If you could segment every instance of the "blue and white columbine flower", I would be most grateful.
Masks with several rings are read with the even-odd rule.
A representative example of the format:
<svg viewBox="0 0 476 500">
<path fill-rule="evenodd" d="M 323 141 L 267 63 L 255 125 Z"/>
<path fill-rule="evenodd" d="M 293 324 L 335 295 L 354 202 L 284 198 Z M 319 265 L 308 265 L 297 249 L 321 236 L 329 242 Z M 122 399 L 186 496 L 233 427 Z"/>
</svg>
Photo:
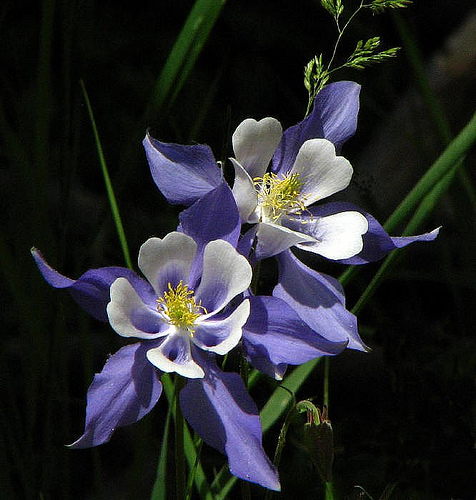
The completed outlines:
<svg viewBox="0 0 476 500">
<path fill-rule="evenodd" d="M 330 83 L 317 94 L 312 111 L 304 120 L 282 132 L 279 122 L 271 117 L 260 121 L 246 120 L 239 126 L 233 137 L 236 177 L 233 191 L 242 221 L 257 223 L 248 232 L 240 245 L 249 248 L 242 251 L 246 256 L 254 243 L 254 258 L 258 259 L 277 254 L 293 245 L 342 263 L 363 264 L 380 259 L 393 250 L 417 241 L 430 241 L 436 238 L 438 230 L 411 237 L 391 237 L 371 215 L 348 203 L 311 204 L 345 188 L 352 174 L 350 163 L 339 155 L 342 145 L 356 132 L 360 86 L 352 81 Z M 143 142 L 153 180 L 170 203 L 190 206 L 219 187 L 224 181 L 222 173 L 209 147 L 205 145 L 188 146 L 161 142 L 147 134 Z"/>
<path fill-rule="evenodd" d="M 267 171 L 269 163 L 282 139 L 282 127 L 276 119 L 267 117 L 258 122 L 249 118 L 240 124 L 233 135 L 235 178 L 233 191 L 243 223 L 257 224 L 255 255 L 259 259 L 278 254 L 292 246 L 316 253 L 333 260 L 349 258 L 359 253 L 363 247 L 362 235 L 368 231 L 368 220 L 358 211 L 346 211 L 323 217 L 313 217 L 308 211 L 307 207 L 346 188 L 350 182 L 353 170 L 349 162 L 343 156 L 337 156 L 334 145 L 328 140 L 321 138 L 305 140 L 291 165 L 284 164 L 274 171 Z"/>
<path fill-rule="evenodd" d="M 88 391 L 85 432 L 71 447 L 82 448 L 94 446 L 107 442 L 116 428 L 136 422 L 151 410 L 158 400 L 162 390 L 160 378 L 163 372 L 175 372 L 187 378 L 187 384 L 180 394 L 181 405 L 186 419 L 207 443 L 227 455 L 231 472 L 237 476 L 275 490 L 279 489 L 278 474 L 261 447 L 262 435 L 258 409 L 247 393 L 243 382 L 237 374 L 222 372 L 215 363 L 215 354 L 227 354 L 242 339 L 242 329 L 249 317 L 250 309 L 249 299 L 238 300 L 238 305 L 230 305 L 231 300 L 240 297 L 251 283 L 252 270 L 248 262 L 229 242 L 222 240 L 209 241 L 200 249 L 192 237 L 175 231 L 162 239 L 152 237 L 142 245 L 139 254 L 139 267 L 146 280 L 127 269 L 115 267 L 90 270 L 77 280 L 72 280 L 60 274 L 48 265 L 37 250 L 33 249 L 33 256 L 46 281 L 54 287 L 68 289 L 77 302 L 98 319 L 107 320 L 120 336 L 140 339 L 137 343 L 125 346 L 109 358 L 100 374 L 96 375 Z"/>
</svg>

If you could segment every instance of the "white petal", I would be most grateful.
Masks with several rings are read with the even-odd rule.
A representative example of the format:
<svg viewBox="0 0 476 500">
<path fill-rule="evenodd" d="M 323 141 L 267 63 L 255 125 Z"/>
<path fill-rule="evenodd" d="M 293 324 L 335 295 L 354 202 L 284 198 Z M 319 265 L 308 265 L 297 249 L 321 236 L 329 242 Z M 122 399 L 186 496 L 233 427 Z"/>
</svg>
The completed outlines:
<svg viewBox="0 0 476 500">
<path fill-rule="evenodd" d="M 202 368 L 192 359 L 190 341 L 188 335 L 177 331 L 175 334 L 169 335 L 165 341 L 160 346 L 147 351 L 146 355 L 149 361 L 160 370 L 168 373 L 175 372 L 187 378 L 203 378 L 205 374 Z"/>
<path fill-rule="evenodd" d="M 228 317 L 218 320 L 208 319 L 201 321 L 194 333 L 192 341 L 202 349 L 222 355 L 227 353 L 236 346 L 241 339 L 242 335 L 242 328 L 249 316 L 250 310 L 250 304 L 248 300 L 244 300 Z"/>
<path fill-rule="evenodd" d="M 237 160 L 246 170 L 252 179 L 263 176 L 272 157 L 282 137 L 282 128 L 280 122 L 273 118 L 268 117 L 258 121 L 250 118 L 245 120 L 238 126 L 233 135 L 232 139 L 233 149 Z"/>
<path fill-rule="evenodd" d="M 252 269 L 246 258 L 239 254 L 231 244 L 222 240 L 216 240 L 207 244 L 204 251 L 203 272 L 200 284 L 195 293 L 196 301 L 201 301 L 201 305 L 210 313 L 217 312 L 227 305 L 231 299 L 248 288 L 251 282 L 252 274 Z"/>
<path fill-rule="evenodd" d="M 260 223 L 256 236 L 257 240 L 257 244 L 255 250 L 257 259 L 261 259 L 273 256 L 293 246 L 306 241 L 313 242 L 314 238 L 305 234 L 293 230 L 277 224 L 267 223 Z"/>
<path fill-rule="evenodd" d="M 163 292 L 167 290 L 169 282 L 175 288 L 181 279 L 186 285 L 190 270 L 196 251 L 197 246 L 194 240 L 190 237 L 182 233 L 176 232 L 171 232 L 162 239 L 158 238 L 151 238 L 142 245 L 139 252 L 139 268 L 154 288 L 158 296 L 162 296 Z"/>
<path fill-rule="evenodd" d="M 143 303 L 133 287 L 126 278 L 120 277 L 115 280 L 112 284 L 110 290 L 111 301 L 107 304 L 107 312 L 110 323 L 113 329 L 120 335 L 124 337 L 134 337 L 146 339 L 152 339 L 160 337 L 167 334 L 168 325 L 162 319 L 159 313 Z"/>
<path fill-rule="evenodd" d="M 301 190 L 305 197 L 304 202 L 306 206 L 310 205 L 316 201 L 327 197 L 346 188 L 351 180 L 353 169 L 348 160 L 341 156 L 336 156 L 334 145 L 329 141 L 325 139 L 312 139 L 305 142 L 300 149 L 290 173 L 298 173 L 303 184 Z"/>
<path fill-rule="evenodd" d="M 240 216 L 243 223 L 253 223 L 257 222 L 258 218 L 255 212 L 258 202 L 258 194 L 256 190 L 252 179 L 243 167 L 234 159 L 230 157 L 235 169 L 235 177 L 232 191 L 239 210 Z"/>
<path fill-rule="evenodd" d="M 310 223 L 309 230 L 317 241 L 313 243 L 298 244 L 297 247 L 307 251 L 319 254 L 329 259 L 336 260 L 349 258 L 359 253 L 363 247 L 362 235 L 366 233 L 368 229 L 368 221 L 360 212 L 349 211 L 335 214 L 317 219 L 315 223 Z"/>
</svg>

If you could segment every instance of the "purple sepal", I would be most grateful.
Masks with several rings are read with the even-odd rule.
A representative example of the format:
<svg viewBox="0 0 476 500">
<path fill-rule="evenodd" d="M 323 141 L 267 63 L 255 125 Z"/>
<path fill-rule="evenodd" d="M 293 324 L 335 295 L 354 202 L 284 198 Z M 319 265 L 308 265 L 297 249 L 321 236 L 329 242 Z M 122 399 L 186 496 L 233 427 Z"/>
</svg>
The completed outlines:
<svg viewBox="0 0 476 500">
<path fill-rule="evenodd" d="M 347 341 L 333 342 L 324 338 L 306 324 L 289 305 L 279 298 L 266 296 L 249 297 L 251 308 L 249 319 L 243 328 L 243 346 L 247 357 L 254 366 L 259 370 L 274 378 L 282 378 L 288 364 L 297 365 L 324 355 L 334 355 L 340 353 L 347 345 Z"/>
<path fill-rule="evenodd" d="M 119 267 L 107 267 L 89 270 L 82 275 L 79 279 L 73 280 L 64 276 L 51 267 L 44 259 L 40 251 L 34 248 L 30 251 L 41 273 L 46 281 L 55 288 L 67 289 L 75 301 L 87 312 L 97 319 L 106 322 L 108 321 L 106 307 L 110 300 L 110 285 L 119 277 L 126 277 L 146 303 L 155 303 L 155 296 L 152 288 L 148 283 L 137 276 L 135 272 L 127 268 Z"/>
<path fill-rule="evenodd" d="M 278 284 L 273 291 L 273 295 L 284 300 L 312 330 L 316 331 L 326 339 L 333 342 L 348 342 L 348 348 L 360 350 L 367 350 L 358 333 L 356 317 L 345 308 L 345 301 L 342 287 L 338 281 L 330 276 L 315 271 L 307 267 L 294 256 L 291 251 L 287 250 L 278 255 L 279 275 Z"/>
<path fill-rule="evenodd" d="M 162 392 L 162 385 L 159 379 L 160 374 L 146 358 L 146 351 L 152 346 L 141 343 L 136 343 L 122 348 L 108 359 L 101 372 L 96 374 L 92 383 L 88 390 L 87 401 L 85 430 L 83 435 L 68 447 L 75 449 L 93 447 L 107 442 L 118 427 L 122 427 L 136 422 L 146 415 L 156 404 Z"/>
<path fill-rule="evenodd" d="M 180 223 L 180 230 L 194 239 L 200 248 L 204 246 L 211 241 L 219 239 L 224 240 L 236 247 L 240 233 L 241 227 L 241 222 L 238 209 L 231 190 L 226 182 L 222 181 L 217 187 L 205 195 L 190 207 L 180 213 L 179 217 Z"/>
<path fill-rule="evenodd" d="M 433 241 L 438 236 L 439 228 L 433 230 L 433 231 L 419 235 L 406 237 L 391 237 L 374 217 L 350 203 L 344 202 L 335 202 L 313 207 L 308 210 L 312 215 L 319 217 L 345 211 L 357 211 L 364 215 L 367 219 L 369 224 L 369 229 L 363 236 L 363 248 L 360 253 L 348 259 L 336 261 L 343 264 L 351 264 L 355 265 L 364 264 L 378 260 L 384 257 L 391 251 L 405 246 L 414 242 L 424 242 Z"/>
<path fill-rule="evenodd" d="M 238 244 L 237 249 L 242 255 L 249 259 L 252 266 L 255 264 L 254 259 L 254 254 L 250 256 L 253 244 L 255 240 L 256 234 L 260 225 L 256 224 L 249 229 L 249 230 L 245 232 L 240 239 Z"/>
<path fill-rule="evenodd" d="M 357 83 L 348 81 L 333 83 L 325 87 L 317 94 L 312 111 L 303 121 L 285 131 L 273 158 L 272 165 L 272 172 L 281 173 L 289 171 L 293 165 L 298 152 L 305 141 L 316 138 L 326 138 L 334 144 L 338 153 L 344 142 L 354 135 L 357 127 L 357 119 L 359 108 L 359 99 L 360 87 Z"/>
<path fill-rule="evenodd" d="M 185 417 L 191 426 L 206 443 L 227 456 L 230 470 L 232 474 L 247 481 L 257 483 L 264 487 L 272 490 L 279 491 L 280 487 L 277 471 L 267 456 L 262 446 L 262 433 L 258 410 L 255 404 L 248 394 L 242 380 L 238 374 L 222 372 L 211 359 L 201 355 L 200 364 L 204 369 L 206 374 L 204 379 L 189 379 L 185 387 L 180 394 L 181 406 Z"/>
<path fill-rule="evenodd" d="M 143 142 L 150 169 L 154 182 L 165 197 L 170 203 L 188 206 L 218 186 L 222 179 L 222 173 L 209 147 L 205 145 L 192 145 L 188 146 L 161 142 L 147 134 Z"/>
</svg>

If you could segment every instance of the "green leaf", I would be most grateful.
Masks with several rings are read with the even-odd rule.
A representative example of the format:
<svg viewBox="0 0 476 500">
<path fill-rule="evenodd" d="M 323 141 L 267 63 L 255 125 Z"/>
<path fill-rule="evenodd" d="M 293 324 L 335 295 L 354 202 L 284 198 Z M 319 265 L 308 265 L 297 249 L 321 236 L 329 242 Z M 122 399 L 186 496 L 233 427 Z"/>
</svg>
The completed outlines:
<svg viewBox="0 0 476 500">
<path fill-rule="evenodd" d="M 167 492 L 166 485 L 168 484 L 166 475 L 167 469 L 167 460 L 168 436 L 172 411 L 172 407 L 170 404 L 165 422 L 160 453 L 157 470 L 156 478 L 151 497 L 151 500 L 167 500 Z"/>
<path fill-rule="evenodd" d="M 194 443 L 193 438 L 187 425 L 184 425 L 184 451 L 187 462 L 190 469 L 195 468 L 194 480 L 197 491 L 200 493 L 200 498 L 207 500 L 212 500 L 215 498 L 211 490 L 200 462 L 197 466 L 197 452 Z M 174 385 L 168 373 L 161 376 L 161 380 L 163 389 L 169 404 L 172 409 L 172 418 L 175 414 L 175 409 L 173 404 L 174 396 Z"/>
<path fill-rule="evenodd" d="M 80 83 L 87 109 L 91 124 L 101 167 L 112 214 L 115 222 L 116 228 L 127 267 L 131 269 L 133 268 L 126 238 L 115 195 L 110 178 L 97 128 L 96 125 L 92 108 L 86 89 L 84 82 L 80 79 Z"/>
<path fill-rule="evenodd" d="M 207 40 L 210 33 L 224 5 L 227 0 L 197 0 L 194 5 L 169 55 L 156 83 L 152 98 L 146 111 L 146 117 L 156 114 L 164 107 L 170 106 L 174 101 L 182 88 Z"/>
</svg>

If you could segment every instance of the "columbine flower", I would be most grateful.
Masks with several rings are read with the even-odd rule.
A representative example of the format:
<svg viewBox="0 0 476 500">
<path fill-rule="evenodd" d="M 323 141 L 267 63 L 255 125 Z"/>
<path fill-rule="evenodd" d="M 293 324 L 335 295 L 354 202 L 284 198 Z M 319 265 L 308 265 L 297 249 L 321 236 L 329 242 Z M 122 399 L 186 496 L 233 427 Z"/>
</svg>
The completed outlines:
<svg viewBox="0 0 476 500">
<path fill-rule="evenodd" d="M 48 265 L 37 250 L 33 250 L 33 255 L 45 279 L 55 288 L 66 288 L 85 309 L 100 319 L 107 319 L 118 335 L 140 339 L 138 343 L 124 347 L 109 358 L 101 373 L 97 374 L 88 391 L 85 432 L 71 447 L 78 448 L 94 446 L 107 442 L 116 428 L 136 422 L 153 408 L 161 394 L 160 376 L 164 372 L 175 372 L 189 379 L 180 396 L 183 413 L 191 425 L 206 442 L 227 455 L 231 472 L 237 476 L 272 489 L 279 489 L 278 475 L 261 446 L 261 428 L 257 409 L 247 393 L 242 380 L 237 374 L 224 373 L 215 365 L 214 354 L 227 354 L 241 339 L 243 326 L 248 319 L 250 308 L 248 299 L 241 300 L 235 308 L 229 302 L 244 292 L 250 285 L 252 271 L 248 262 L 229 242 L 221 240 L 210 241 L 201 248 L 190 236 L 175 231 L 162 239 L 152 237 L 142 245 L 139 254 L 139 267 L 147 281 L 129 270 L 121 268 L 104 268 L 89 271 L 75 281 L 61 275 Z"/>
<path fill-rule="evenodd" d="M 292 165 L 283 164 L 277 171 L 266 172 L 270 160 L 282 138 L 281 124 L 273 118 L 266 118 L 258 122 L 252 119 L 247 119 L 239 125 L 233 136 L 233 143 L 236 159 L 232 159 L 235 169 L 235 179 L 233 190 L 243 223 L 258 224 L 256 231 L 257 242 L 255 252 L 258 259 L 278 254 L 292 246 L 316 253 L 333 260 L 349 258 L 361 251 L 363 247 L 362 235 L 368 230 L 367 219 L 357 211 L 348 211 L 325 217 L 309 217 L 308 206 L 347 187 L 353 172 L 351 165 L 345 158 L 336 155 L 334 144 L 325 139 L 308 139 L 300 148 Z"/>
<path fill-rule="evenodd" d="M 353 205 L 346 203 L 311 204 L 345 188 L 352 174 L 352 167 L 339 153 L 342 145 L 356 132 L 360 86 L 353 82 L 330 83 L 317 94 L 312 112 L 302 121 L 282 133 L 281 125 L 273 117 L 259 121 L 245 120 L 234 133 L 235 165 L 239 164 L 233 189 L 243 222 L 252 221 L 257 224 L 245 235 L 240 244 L 243 254 L 248 255 L 250 247 L 255 243 L 255 258 L 259 259 L 276 254 L 293 245 L 343 263 L 361 264 L 380 259 L 392 250 L 416 241 L 429 241 L 436 238 L 438 230 L 412 237 L 390 237 L 374 218 Z M 169 202 L 189 206 L 219 187 L 224 181 L 221 171 L 209 147 L 205 145 L 187 146 L 160 142 L 147 134 L 143 142 L 153 180 Z M 271 162 L 270 171 L 266 172 L 267 165 Z"/>
</svg>

